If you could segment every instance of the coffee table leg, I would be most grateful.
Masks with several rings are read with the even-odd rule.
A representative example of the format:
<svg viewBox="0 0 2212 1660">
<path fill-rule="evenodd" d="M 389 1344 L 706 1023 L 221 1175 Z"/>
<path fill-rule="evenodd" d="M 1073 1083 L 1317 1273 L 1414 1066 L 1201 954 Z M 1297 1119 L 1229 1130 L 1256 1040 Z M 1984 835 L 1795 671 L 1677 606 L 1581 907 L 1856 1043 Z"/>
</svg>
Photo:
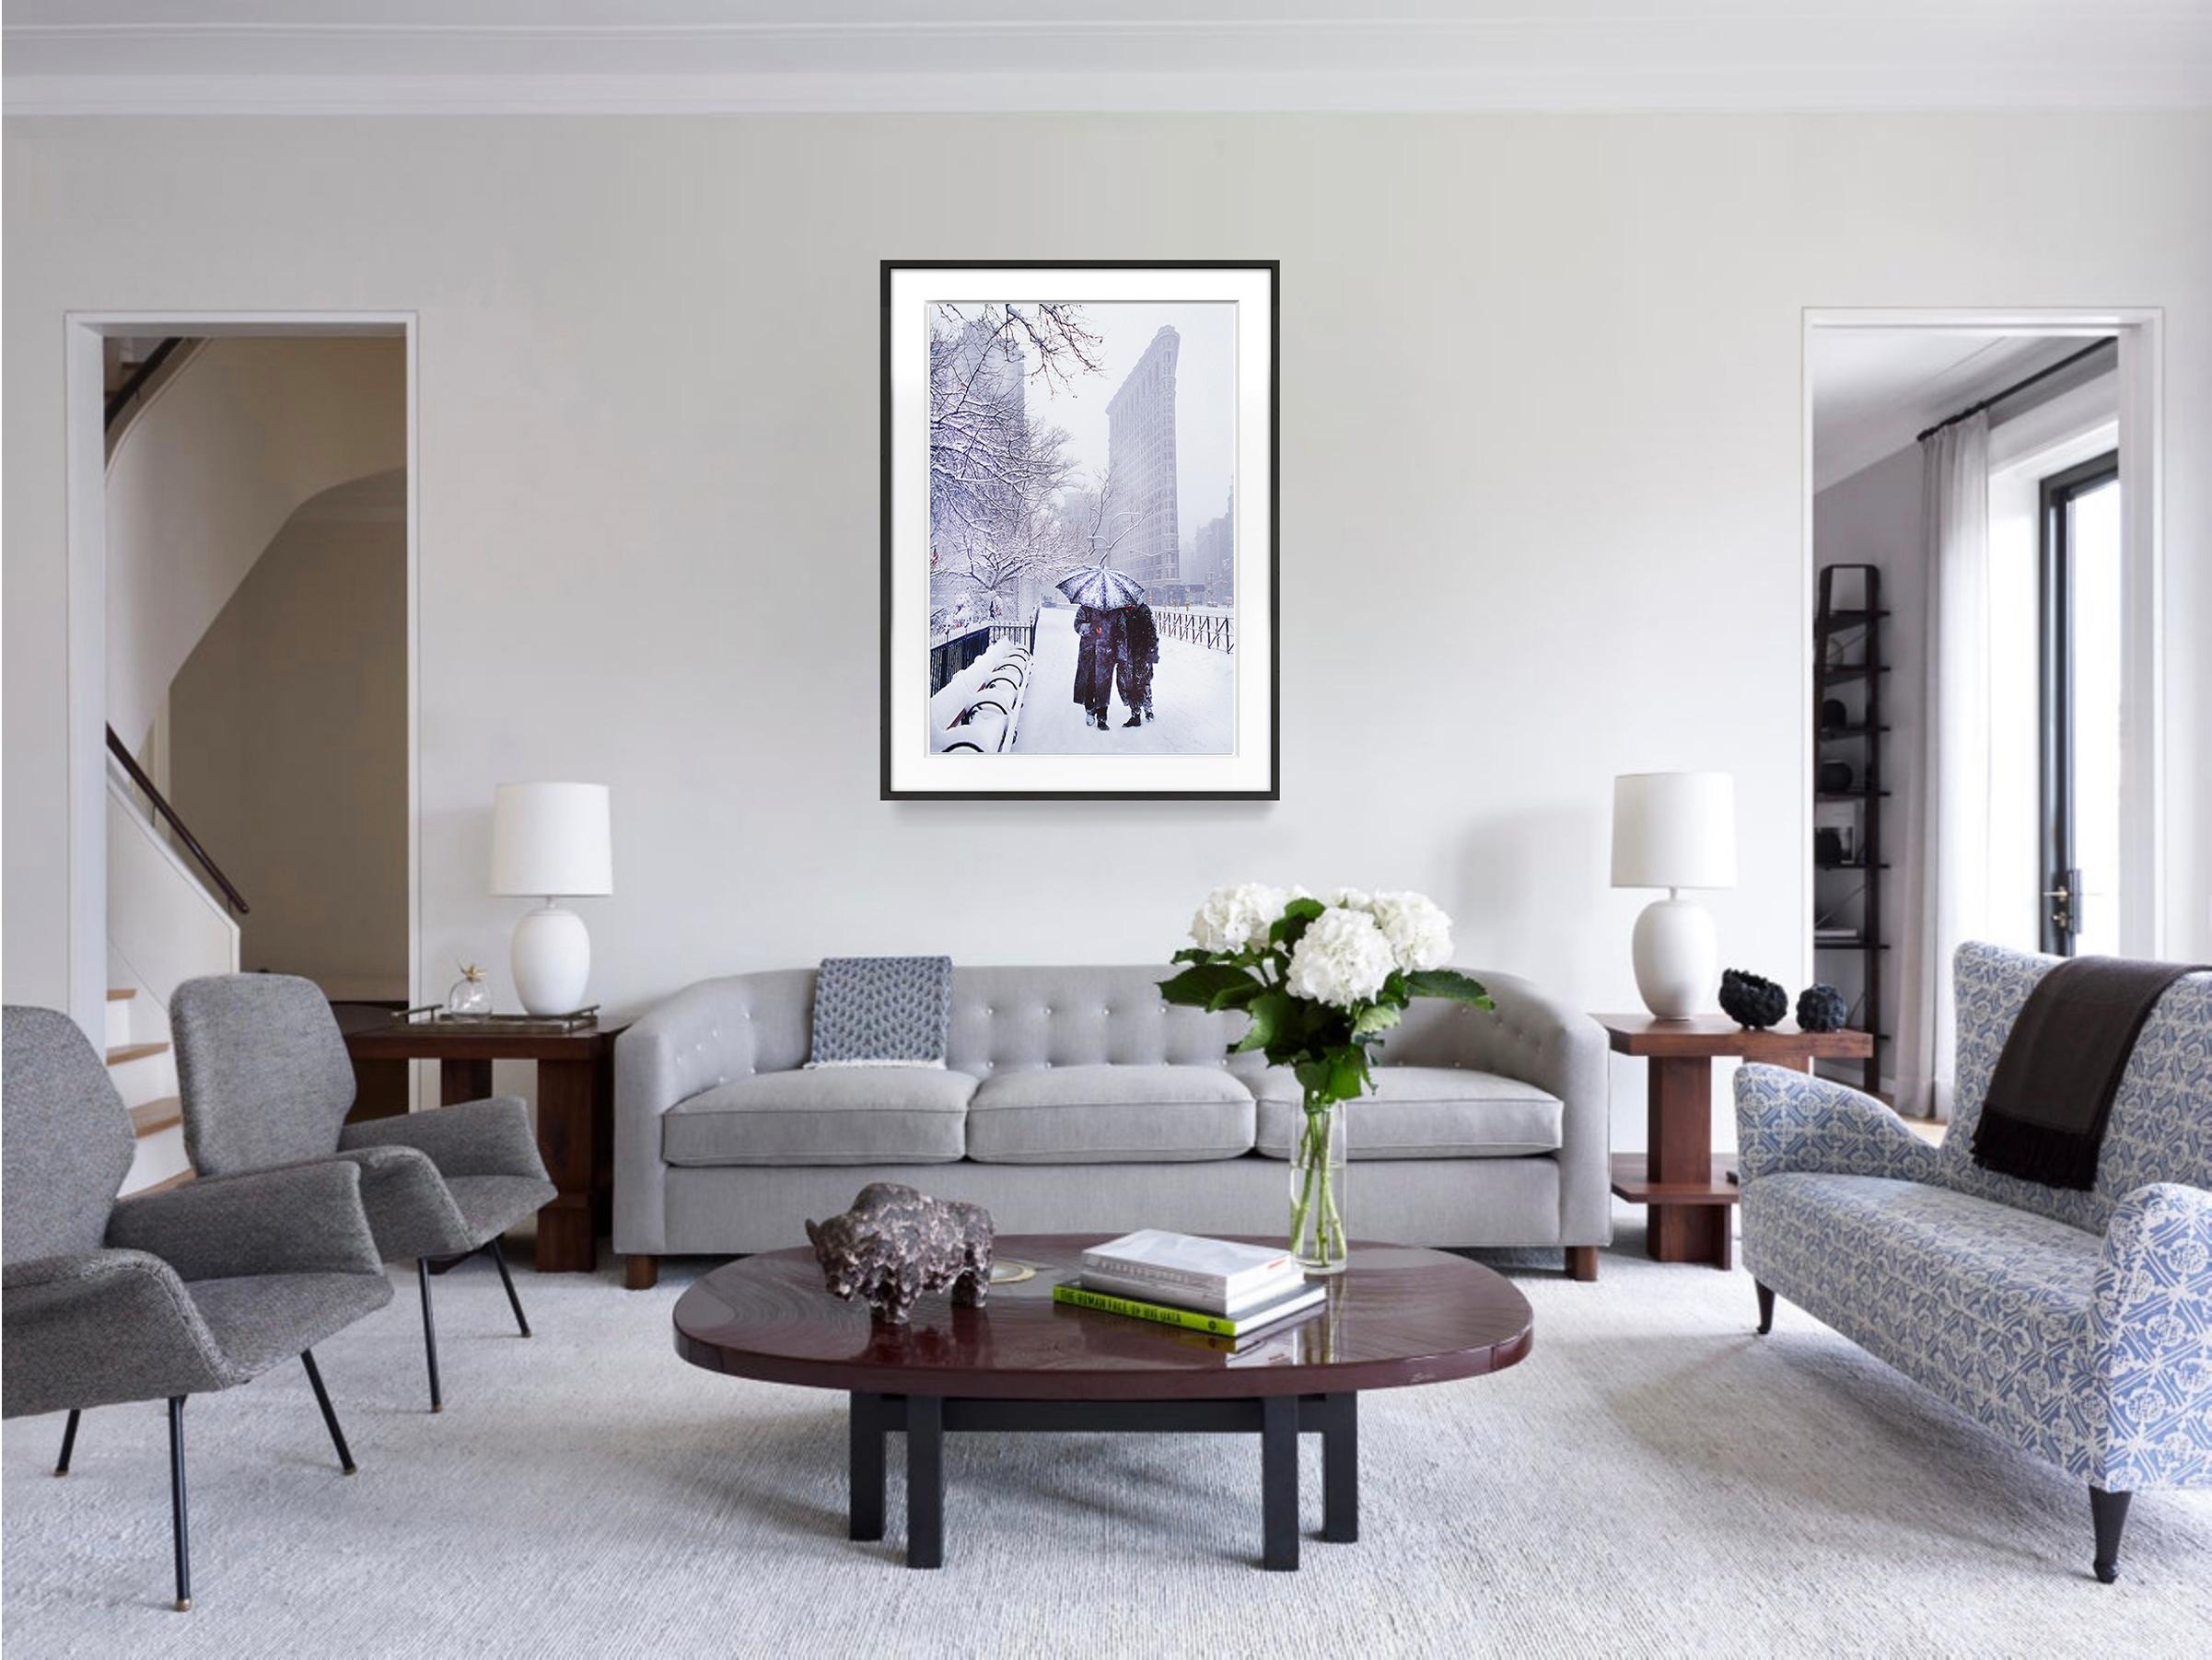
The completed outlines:
<svg viewBox="0 0 2212 1660">
<path fill-rule="evenodd" d="M 943 1420 L 941 1397 L 908 1396 L 906 1405 L 907 1453 L 907 1566 L 914 1569 L 936 1569 L 943 1564 Z"/>
<path fill-rule="evenodd" d="M 1345 1392 L 1323 1396 L 1323 1486 L 1324 1521 L 1322 1538 L 1329 1542 L 1356 1542 L 1358 1537 L 1358 1512 L 1356 1393 Z"/>
<path fill-rule="evenodd" d="M 886 1460 L 885 1405 L 883 1396 L 854 1391 L 849 1402 L 849 1537 L 855 1540 L 879 1540 L 885 1530 Z"/>
<path fill-rule="evenodd" d="M 1276 1571 L 1296 1571 L 1299 1565 L 1298 1441 L 1299 1399 L 1291 1394 L 1262 1398 L 1262 1437 L 1263 1539 L 1263 1567 Z"/>
</svg>

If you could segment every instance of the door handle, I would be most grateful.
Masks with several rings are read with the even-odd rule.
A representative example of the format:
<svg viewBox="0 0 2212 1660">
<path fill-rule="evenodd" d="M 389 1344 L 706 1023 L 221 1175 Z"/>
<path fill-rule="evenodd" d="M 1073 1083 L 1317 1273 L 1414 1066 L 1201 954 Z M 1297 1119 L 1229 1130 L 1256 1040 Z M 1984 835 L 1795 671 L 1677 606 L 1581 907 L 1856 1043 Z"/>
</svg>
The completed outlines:
<svg viewBox="0 0 2212 1660">
<path fill-rule="evenodd" d="M 2052 925 L 2062 934 L 2072 936 L 2080 931 L 2075 913 L 2075 903 L 2080 882 L 2079 871 L 2068 869 L 2059 873 L 2056 887 L 2043 891 L 2043 898 L 2055 902 L 2051 907 L 2050 918 Z"/>
</svg>

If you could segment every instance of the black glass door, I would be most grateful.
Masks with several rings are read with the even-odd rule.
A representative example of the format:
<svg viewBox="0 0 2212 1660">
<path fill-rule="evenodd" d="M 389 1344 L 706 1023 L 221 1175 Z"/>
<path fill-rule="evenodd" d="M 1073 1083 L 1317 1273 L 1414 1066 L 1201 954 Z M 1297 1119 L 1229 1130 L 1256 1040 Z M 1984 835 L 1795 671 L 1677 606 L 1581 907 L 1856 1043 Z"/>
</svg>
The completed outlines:
<svg viewBox="0 0 2212 1660">
<path fill-rule="evenodd" d="M 2043 479 L 2041 485 L 2039 616 L 2040 758 L 2043 889 L 2040 900 L 2043 948 L 2069 957 L 2080 949 L 2116 950 L 2118 741 L 2119 459 L 2114 450 Z"/>
</svg>

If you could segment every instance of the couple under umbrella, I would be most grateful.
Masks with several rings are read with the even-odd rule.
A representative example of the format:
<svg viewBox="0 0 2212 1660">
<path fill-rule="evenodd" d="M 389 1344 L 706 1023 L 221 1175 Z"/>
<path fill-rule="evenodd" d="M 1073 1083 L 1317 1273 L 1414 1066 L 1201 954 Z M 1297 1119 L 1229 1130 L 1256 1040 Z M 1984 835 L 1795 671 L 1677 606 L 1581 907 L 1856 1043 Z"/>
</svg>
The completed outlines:
<svg viewBox="0 0 2212 1660">
<path fill-rule="evenodd" d="M 1124 574 L 1100 564 L 1078 570 L 1056 585 L 1060 592 L 1077 605 L 1077 662 L 1072 699 L 1085 706 L 1088 726 L 1108 727 L 1108 703 L 1118 680 L 1120 695 L 1131 713 L 1123 726 L 1134 727 L 1154 719 L 1152 681 L 1159 653 L 1157 627 L 1142 585 Z"/>
</svg>

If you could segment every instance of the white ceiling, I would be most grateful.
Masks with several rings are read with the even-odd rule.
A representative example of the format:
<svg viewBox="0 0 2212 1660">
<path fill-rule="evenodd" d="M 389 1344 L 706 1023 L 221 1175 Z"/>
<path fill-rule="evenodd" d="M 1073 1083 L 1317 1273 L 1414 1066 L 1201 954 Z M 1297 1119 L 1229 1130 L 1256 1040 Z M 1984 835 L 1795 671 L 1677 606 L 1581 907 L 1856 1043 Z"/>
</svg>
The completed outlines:
<svg viewBox="0 0 2212 1660">
<path fill-rule="evenodd" d="M 1775 110 L 2202 106 L 2212 102 L 2212 0 L 8 0 L 5 30 L 5 94 L 9 113 L 892 110 Z"/>
<path fill-rule="evenodd" d="M 1824 328 L 1812 331 L 1807 347 L 1807 371 L 1811 386 L 1815 490 L 1822 490 L 1914 442 L 1919 432 L 2090 343 L 2080 336 L 2055 337 L 1927 329 Z"/>
</svg>

